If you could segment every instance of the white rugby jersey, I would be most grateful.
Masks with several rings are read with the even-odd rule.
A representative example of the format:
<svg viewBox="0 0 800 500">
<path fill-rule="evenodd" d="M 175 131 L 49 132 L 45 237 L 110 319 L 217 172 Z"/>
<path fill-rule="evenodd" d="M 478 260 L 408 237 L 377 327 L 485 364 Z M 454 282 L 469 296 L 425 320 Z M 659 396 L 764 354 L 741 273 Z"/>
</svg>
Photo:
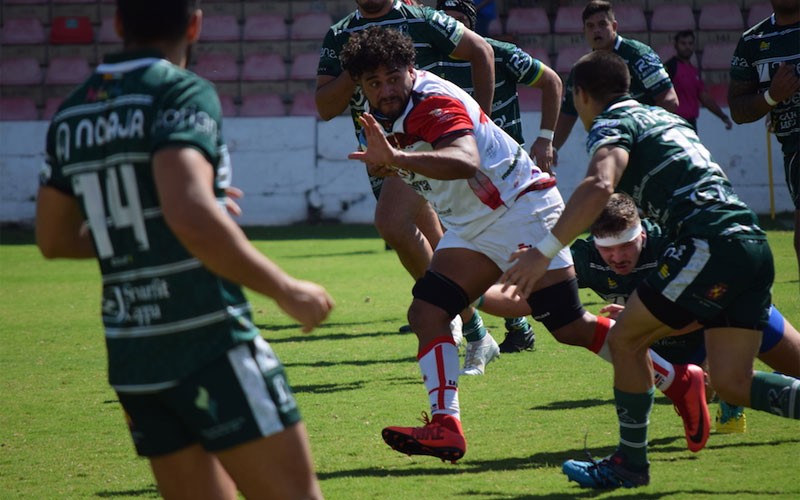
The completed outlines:
<svg viewBox="0 0 800 500">
<path fill-rule="evenodd" d="M 386 131 L 390 144 L 402 149 L 429 150 L 442 139 L 455 135 L 474 134 L 481 157 L 480 170 L 470 179 L 442 180 L 433 179 L 417 173 L 401 170 L 401 178 L 432 204 L 444 226 L 450 231 L 455 231 L 463 238 L 470 238 L 477 235 L 503 214 L 519 195 L 535 182 L 550 179 L 550 175 L 541 171 L 523 148 L 488 117 L 473 98 L 456 85 L 425 71 L 415 70 L 416 78 L 408 105 L 400 117 Z"/>
</svg>

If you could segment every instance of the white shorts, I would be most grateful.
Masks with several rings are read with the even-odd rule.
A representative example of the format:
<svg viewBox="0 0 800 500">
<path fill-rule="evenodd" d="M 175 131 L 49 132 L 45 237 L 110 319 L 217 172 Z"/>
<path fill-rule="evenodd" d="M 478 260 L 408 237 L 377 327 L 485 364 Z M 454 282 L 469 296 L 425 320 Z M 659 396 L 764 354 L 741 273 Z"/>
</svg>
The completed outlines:
<svg viewBox="0 0 800 500">
<path fill-rule="evenodd" d="M 450 248 L 463 248 L 475 251 L 486 255 L 504 272 L 514 264 L 508 261 L 512 253 L 521 248 L 535 246 L 553 227 L 563 211 L 564 202 L 557 188 L 553 187 L 545 190 L 526 193 L 513 203 L 506 213 L 499 218 L 490 226 L 476 236 L 468 240 L 462 239 L 455 231 L 447 230 L 435 250 Z M 552 260 L 547 270 L 561 269 L 574 265 L 569 247 L 564 247 Z"/>
</svg>

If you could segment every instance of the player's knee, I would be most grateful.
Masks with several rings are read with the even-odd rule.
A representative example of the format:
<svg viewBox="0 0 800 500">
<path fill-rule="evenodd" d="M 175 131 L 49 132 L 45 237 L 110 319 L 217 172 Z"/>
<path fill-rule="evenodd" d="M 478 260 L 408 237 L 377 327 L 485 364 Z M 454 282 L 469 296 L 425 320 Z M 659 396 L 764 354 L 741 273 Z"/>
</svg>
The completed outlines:
<svg viewBox="0 0 800 500">
<path fill-rule="evenodd" d="M 543 324 L 554 335 L 567 325 L 584 316 L 585 310 L 582 305 L 578 293 L 577 277 L 569 279 L 534 292 L 528 297 L 527 301 L 531 309 L 532 317 Z M 563 332 L 564 338 L 567 339 L 567 332 Z M 559 341 L 566 343 L 572 343 L 563 341 L 559 337 Z"/>
<path fill-rule="evenodd" d="M 470 304 L 467 294 L 460 285 L 443 275 L 434 271 L 428 270 L 423 277 L 418 280 L 411 291 L 415 300 L 409 311 L 409 322 L 413 313 L 416 321 L 418 315 L 425 309 L 424 305 L 415 304 L 419 301 L 435 306 L 447 313 L 448 321 L 466 308 Z"/>
<path fill-rule="evenodd" d="M 708 375 L 709 379 L 709 384 L 720 399 L 730 404 L 738 406 L 749 406 L 750 402 L 750 389 L 752 382 L 752 373 L 718 373 L 709 371 Z"/>
</svg>

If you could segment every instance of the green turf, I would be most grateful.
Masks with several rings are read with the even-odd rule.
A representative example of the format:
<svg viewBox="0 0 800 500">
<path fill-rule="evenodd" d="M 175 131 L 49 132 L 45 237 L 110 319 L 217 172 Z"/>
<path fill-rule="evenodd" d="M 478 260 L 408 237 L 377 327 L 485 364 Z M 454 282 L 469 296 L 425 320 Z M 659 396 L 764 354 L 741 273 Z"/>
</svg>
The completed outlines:
<svg viewBox="0 0 800 500">
<path fill-rule="evenodd" d="M 410 298 L 411 281 L 391 251 L 386 251 L 371 226 L 330 226 L 249 229 L 259 248 L 293 274 L 325 284 L 338 303 L 326 325 L 306 336 L 268 300 L 251 294 L 257 322 L 286 365 L 310 433 L 315 462 L 327 499 L 479 498 L 492 499 L 616 497 L 641 498 L 800 498 L 797 467 L 800 450 L 800 423 L 748 410 L 748 433 L 741 435 L 711 435 L 707 449 L 695 455 L 685 449 L 681 423 L 666 399 L 658 395 L 651 419 L 651 486 L 640 489 L 597 494 L 569 484 L 559 470 L 562 460 L 583 457 L 584 441 L 595 454 L 612 451 L 617 439 L 617 425 L 611 398 L 612 367 L 583 349 L 559 345 L 537 324 L 537 351 L 503 356 L 489 366 L 485 377 L 461 377 L 460 390 L 464 427 L 470 444 L 467 454 L 456 466 L 427 457 L 408 457 L 389 450 L 379 436 L 385 425 L 413 425 L 428 403 L 415 359 L 416 341 L 413 335 L 399 333 Z M 100 278 L 95 262 L 45 262 L 39 255 L 29 233 L 5 230 L 0 235 L 0 483 L 0 498 L 152 498 L 158 496 L 146 462 L 136 458 L 115 395 L 106 385 L 104 348 L 99 313 Z M 790 232 L 773 230 L 769 235 L 776 258 L 775 301 L 788 319 L 800 326 L 800 298 Z M 484 316 L 491 331 L 502 337 L 502 319 Z M 589 309 L 596 312 L 601 304 L 589 292 L 581 293 Z"/>
</svg>

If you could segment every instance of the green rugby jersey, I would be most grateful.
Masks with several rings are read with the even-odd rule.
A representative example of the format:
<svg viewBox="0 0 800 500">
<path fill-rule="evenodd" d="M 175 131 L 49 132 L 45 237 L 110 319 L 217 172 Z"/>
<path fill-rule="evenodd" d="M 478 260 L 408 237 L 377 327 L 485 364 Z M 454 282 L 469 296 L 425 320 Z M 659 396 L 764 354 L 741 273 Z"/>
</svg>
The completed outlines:
<svg viewBox="0 0 800 500">
<path fill-rule="evenodd" d="M 694 132 L 683 119 L 656 106 L 646 106 L 626 96 L 611 103 L 594 121 L 587 137 L 587 150 L 591 158 L 600 147 L 619 147 L 629 152 L 629 161 L 616 189 L 631 196 L 645 215 L 659 225 L 671 240 L 681 236 L 718 237 L 736 237 L 740 236 L 764 238 L 766 234 L 757 226 L 757 217 L 738 197 L 720 166 L 715 163 Z"/>
<path fill-rule="evenodd" d="M 102 316 L 105 329 L 111 385 L 123 392 L 153 391 L 172 386 L 183 377 L 199 369 L 235 345 L 259 335 L 250 317 L 250 308 L 241 288 L 209 272 L 199 260 L 190 255 L 169 229 L 162 216 L 152 170 L 152 153 L 167 147 L 192 147 L 202 153 L 215 169 L 214 190 L 224 211 L 224 189 L 230 182 L 230 161 L 221 136 L 221 106 L 212 84 L 162 58 L 156 51 L 108 55 L 92 76 L 66 99 L 52 119 L 47 135 L 46 165 L 40 182 L 77 198 L 91 231 L 103 279 Z"/>
<path fill-rule="evenodd" d="M 573 259 L 579 287 L 591 289 L 606 301 L 619 304 L 624 304 L 645 276 L 656 268 L 658 258 L 669 242 L 662 232 L 659 226 L 646 219 L 642 219 L 642 226 L 648 236 L 645 240 L 638 260 L 632 272 L 626 275 L 617 275 L 602 258 L 595 246 L 593 237 L 576 240 L 570 247 Z"/>
<path fill-rule="evenodd" d="M 800 76 L 800 23 L 782 26 L 776 26 L 773 15 L 743 33 L 734 52 L 731 63 L 730 76 L 733 81 L 758 82 L 759 91 L 766 91 L 770 86 L 772 77 L 783 62 L 794 66 L 796 74 Z M 781 144 L 784 155 L 789 155 L 800 151 L 800 92 L 796 92 L 791 98 L 779 103 L 772 109 L 770 114 L 776 137 Z"/>
<path fill-rule="evenodd" d="M 445 59 L 453 52 L 463 36 L 465 29 L 461 23 L 441 12 L 428 7 L 410 6 L 396 0 L 391 10 L 383 17 L 366 19 L 356 10 L 333 25 L 326 34 L 321 49 L 317 75 L 337 77 L 343 72 L 339 58 L 340 53 L 352 33 L 364 30 L 370 27 L 375 26 L 397 29 L 409 35 L 413 41 L 416 52 L 416 64 L 418 68 L 430 67 L 436 62 Z M 357 118 L 365 111 L 366 99 L 358 87 L 350 100 L 350 109 L 357 137 L 362 127 Z M 431 71 L 442 78 L 448 78 L 446 72 Z"/>
<path fill-rule="evenodd" d="M 614 43 L 613 51 L 624 60 L 628 67 L 631 76 L 630 93 L 633 98 L 645 104 L 655 105 L 655 97 L 673 86 L 671 81 L 658 55 L 647 45 L 636 40 L 624 38 L 618 35 Z M 568 115 L 577 116 L 577 111 L 574 106 L 572 93 L 574 85 L 573 80 L 573 71 L 569 72 L 563 95 L 561 111 Z"/>
<path fill-rule="evenodd" d="M 519 143 L 524 144 L 520 111 L 517 89 L 518 84 L 532 86 L 539 80 L 543 72 L 542 63 L 515 45 L 511 43 L 484 38 L 493 47 L 495 59 L 495 82 L 491 116 L 492 120 Z M 470 95 L 474 93 L 471 64 L 467 61 L 450 58 L 443 60 L 438 60 L 420 68 L 439 75 L 446 75 L 447 79 L 467 91 Z"/>
</svg>

